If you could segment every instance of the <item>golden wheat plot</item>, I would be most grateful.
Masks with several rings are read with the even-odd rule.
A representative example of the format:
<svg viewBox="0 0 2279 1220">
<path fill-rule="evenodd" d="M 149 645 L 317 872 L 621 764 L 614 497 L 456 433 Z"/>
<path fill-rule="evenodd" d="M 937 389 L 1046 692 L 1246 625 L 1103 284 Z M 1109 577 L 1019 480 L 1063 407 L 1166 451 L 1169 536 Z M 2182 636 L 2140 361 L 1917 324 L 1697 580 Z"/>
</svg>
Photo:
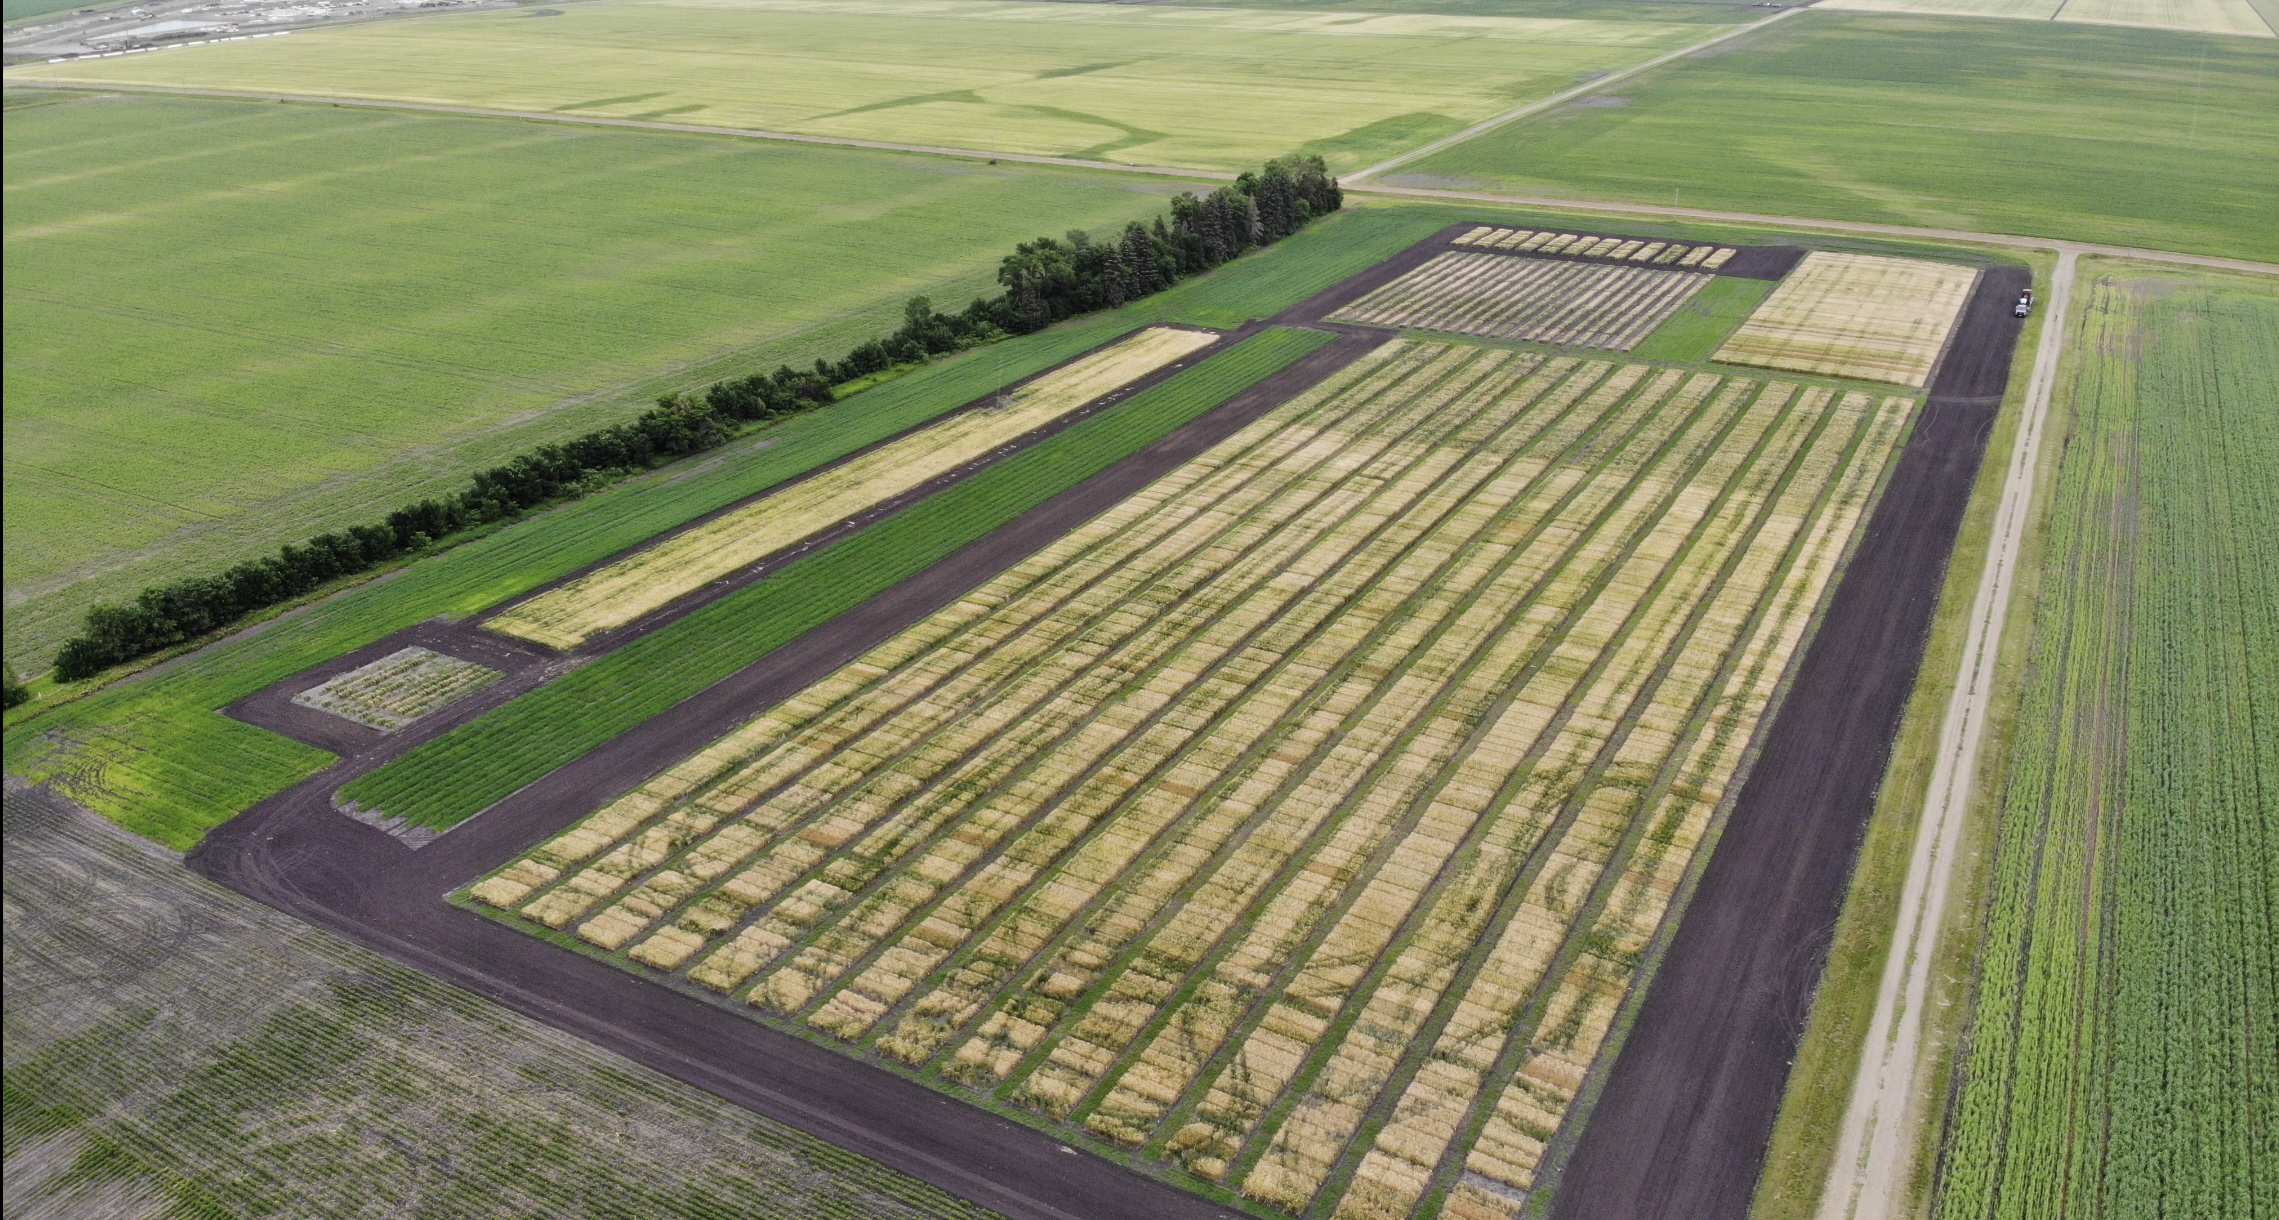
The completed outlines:
<svg viewBox="0 0 2279 1220">
<path fill-rule="evenodd" d="M 1914 400 L 1561 355 L 1395 340 L 959 601 L 603 808 L 470 889 L 476 900 L 769 1021 L 807 1028 L 953 1090 L 983 1089 L 1066 1136 L 1116 1145 L 1288 1212 L 1405 1218 L 1441 1198 L 1449 1215 L 1514 1215 L 1590 1072 L 1637 964 L 1722 805 L 1908 421 Z"/>
<path fill-rule="evenodd" d="M 620 627 L 726 575 L 985 454 L 997 446 L 1050 423 L 1081 406 L 1218 341 L 1212 332 L 1155 326 L 1059 368 L 1013 391 L 1006 402 L 959 414 L 508 609 L 484 624 L 489 629 L 561 649 L 574 648 L 598 632 Z"/>
<path fill-rule="evenodd" d="M 1446 253 L 1331 315 L 1334 320 L 1383 327 L 1426 330 L 1627 351 L 1696 294 L 1710 277 L 1698 274 L 1471 253 Z"/>
<path fill-rule="evenodd" d="M 1814 252 L 1805 257 L 1715 354 L 1719 362 L 1919 387 L 1925 387 L 1978 277 L 1977 269 L 1959 265 L 1892 257 Z"/>
</svg>

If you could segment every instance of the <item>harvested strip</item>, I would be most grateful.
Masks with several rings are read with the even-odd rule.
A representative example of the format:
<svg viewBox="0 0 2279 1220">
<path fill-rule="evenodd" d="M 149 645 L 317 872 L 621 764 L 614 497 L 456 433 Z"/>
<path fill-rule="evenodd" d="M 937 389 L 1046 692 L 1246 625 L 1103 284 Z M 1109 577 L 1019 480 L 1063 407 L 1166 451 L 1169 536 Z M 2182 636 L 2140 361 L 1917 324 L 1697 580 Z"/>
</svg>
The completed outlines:
<svg viewBox="0 0 2279 1220">
<path fill-rule="evenodd" d="M 1005 404 L 967 411 L 508 609 L 485 623 L 486 628 L 560 649 L 574 648 L 598 632 L 619 627 L 835 523 L 986 454 L 996 446 L 1048 424 L 1080 406 L 1218 341 L 1216 333 L 1154 326 L 1019 387 Z"/>
</svg>

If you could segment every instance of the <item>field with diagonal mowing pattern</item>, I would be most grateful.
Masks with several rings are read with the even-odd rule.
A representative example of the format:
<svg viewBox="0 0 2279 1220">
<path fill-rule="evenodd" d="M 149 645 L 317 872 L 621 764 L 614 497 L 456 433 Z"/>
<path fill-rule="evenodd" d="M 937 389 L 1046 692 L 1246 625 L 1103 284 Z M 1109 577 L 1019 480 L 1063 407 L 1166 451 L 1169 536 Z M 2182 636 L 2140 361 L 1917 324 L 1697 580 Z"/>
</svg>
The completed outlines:
<svg viewBox="0 0 2279 1220">
<path fill-rule="evenodd" d="M 867 655 L 660 774 L 471 887 L 490 910 L 758 1017 L 804 1027 L 954 1090 L 982 1090 L 1034 1123 L 1148 1157 L 1282 1210 L 1406 1217 L 1449 1190 L 1467 1214 L 1516 1215 L 1546 1146 L 1596 1059 L 1617 1005 L 1726 794 L 1910 419 L 1915 400 L 1533 353 L 1393 341 Z"/>
</svg>

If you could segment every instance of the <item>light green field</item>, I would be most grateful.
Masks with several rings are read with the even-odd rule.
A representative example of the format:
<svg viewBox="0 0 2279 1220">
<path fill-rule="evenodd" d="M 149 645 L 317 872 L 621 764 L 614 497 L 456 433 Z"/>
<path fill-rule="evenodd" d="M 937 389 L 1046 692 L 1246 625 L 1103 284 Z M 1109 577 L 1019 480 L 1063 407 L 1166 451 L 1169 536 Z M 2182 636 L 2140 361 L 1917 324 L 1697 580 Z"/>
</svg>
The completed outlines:
<svg viewBox="0 0 2279 1220">
<path fill-rule="evenodd" d="M 151 581 L 218 568 L 283 541 L 370 518 L 408 500 L 454 487 L 480 463 L 631 414 L 641 397 L 747 367 L 832 355 L 894 324 L 907 294 L 933 291 L 952 307 L 989 286 L 996 260 L 1016 241 L 1077 226 L 1102 228 L 1156 212 L 1176 181 L 692 136 L 210 100 L 109 97 L 11 110 L 6 117 L 6 657 L 38 673 L 91 600 L 124 598 Z"/>
<path fill-rule="evenodd" d="M 1237 168 L 1302 147 L 1323 153 L 1334 169 L 1354 168 L 1602 73 L 1701 39 L 1749 14 L 1728 8 L 1653 6 L 1654 19 L 1555 17 L 1009 2 L 1005 0 L 605 0 L 558 9 L 458 15 L 20 70 L 25 77 L 385 98 L 648 119 L 1160 164 Z"/>
<path fill-rule="evenodd" d="M 1822 0 L 1817 9 L 1996 17 L 2077 23 L 2149 27 L 2270 38 L 2274 31 L 2250 0 Z"/>
<path fill-rule="evenodd" d="M 1541 194 L 2011 233 L 2279 261 L 2279 41 L 2102 27 L 1809 11 L 1705 56 L 1681 60 L 1618 86 L 1591 107 L 1570 106 L 1503 128 L 1402 168 L 1389 184 L 1484 187 Z"/>
</svg>

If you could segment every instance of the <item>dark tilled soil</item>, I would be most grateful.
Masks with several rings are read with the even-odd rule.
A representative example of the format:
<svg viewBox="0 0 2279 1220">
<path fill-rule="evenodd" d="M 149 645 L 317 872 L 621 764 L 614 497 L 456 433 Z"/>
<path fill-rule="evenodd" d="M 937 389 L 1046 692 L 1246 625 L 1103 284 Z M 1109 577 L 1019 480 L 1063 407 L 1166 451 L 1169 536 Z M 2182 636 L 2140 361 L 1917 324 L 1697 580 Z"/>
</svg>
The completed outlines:
<svg viewBox="0 0 2279 1220">
<path fill-rule="evenodd" d="M 1996 267 L 1983 275 L 1931 388 L 1933 392 L 1766 738 L 1571 1158 L 1556 1182 L 1556 1220 L 1708 1220 L 1746 1217 L 1833 930 L 1925 646 L 1950 556 L 2004 388 L 2020 325 L 2008 311 L 2029 278 L 2024 267 Z"/>
<path fill-rule="evenodd" d="M 1805 248 L 1792 246 L 1765 246 L 1761 247 L 1739 247 L 1735 256 L 1716 272 L 1719 276 L 1777 281 L 1785 277 L 1803 258 L 1808 252 Z"/>
</svg>

